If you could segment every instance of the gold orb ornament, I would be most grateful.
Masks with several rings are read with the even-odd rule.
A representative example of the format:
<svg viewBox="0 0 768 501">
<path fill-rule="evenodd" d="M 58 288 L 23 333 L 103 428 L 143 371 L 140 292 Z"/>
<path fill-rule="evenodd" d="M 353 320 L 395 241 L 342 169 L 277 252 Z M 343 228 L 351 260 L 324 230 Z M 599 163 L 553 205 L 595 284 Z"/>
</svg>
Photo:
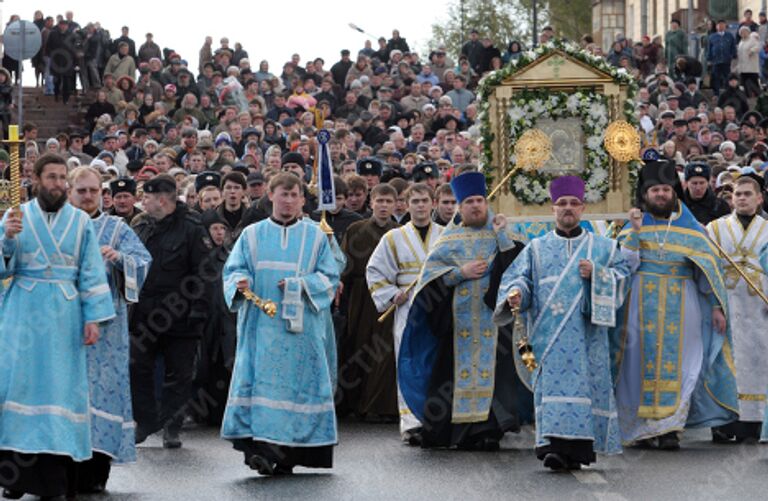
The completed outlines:
<svg viewBox="0 0 768 501">
<path fill-rule="evenodd" d="M 612 158 L 619 162 L 625 163 L 634 160 L 640 160 L 640 136 L 636 129 L 626 121 L 620 120 L 609 124 L 605 132 L 604 147 Z"/>
<path fill-rule="evenodd" d="M 528 130 L 522 134 L 516 143 L 514 149 L 517 165 L 526 170 L 535 171 L 541 168 L 550 159 L 552 151 L 552 145 L 550 137 L 541 130 L 533 128 Z"/>
</svg>

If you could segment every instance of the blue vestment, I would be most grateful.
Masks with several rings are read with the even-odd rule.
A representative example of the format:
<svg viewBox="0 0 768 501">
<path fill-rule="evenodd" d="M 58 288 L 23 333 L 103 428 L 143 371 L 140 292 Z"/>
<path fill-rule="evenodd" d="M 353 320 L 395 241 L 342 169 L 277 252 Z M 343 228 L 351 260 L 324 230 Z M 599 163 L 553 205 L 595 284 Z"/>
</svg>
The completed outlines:
<svg viewBox="0 0 768 501">
<path fill-rule="evenodd" d="M 712 308 L 719 305 L 727 316 L 726 288 L 718 253 L 699 224 L 684 204 L 679 204 L 679 209 L 670 220 L 658 221 L 646 212 L 639 232 L 626 229 L 618 236 L 623 248 L 639 253 L 639 267 L 633 279 L 630 293 L 620 317 L 623 323 L 612 332 L 614 370 L 616 371 L 617 399 L 624 441 L 630 442 L 696 426 L 719 426 L 737 419 L 738 406 L 730 330 L 723 335 L 714 331 L 712 324 Z"/>
<path fill-rule="evenodd" d="M 521 292 L 521 312 L 527 312 L 528 336 L 539 367 L 531 373 L 536 417 L 536 447 L 548 446 L 552 438 L 593 441 L 593 451 L 611 454 L 621 452 L 620 434 L 611 378 L 608 327 L 615 326 L 615 314 L 623 299 L 623 283 L 630 275 L 630 268 L 612 240 L 583 231 L 578 237 L 565 238 L 551 232 L 542 237 L 533 239 L 505 273 L 499 290 L 494 320 L 500 325 L 509 324 L 514 317 L 507 304 L 507 297 L 514 288 Z M 578 267 L 580 259 L 590 260 L 593 265 L 592 277 L 588 280 L 581 277 Z"/>
<path fill-rule="evenodd" d="M 515 248 L 511 228 L 495 233 L 492 225 L 493 215 L 489 212 L 486 224 L 480 228 L 473 228 L 451 222 L 445 229 L 440 238 L 428 255 L 416 286 L 398 357 L 398 379 L 403 397 L 411 411 L 421 422 L 425 422 L 424 414 L 428 396 L 430 382 L 436 362 L 439 339 L 445 333 L 433 333 L 428 319 L 435 309 L 428 286 L 441 278 L 445 287 L 456 288 L 451 295 L 453 320 L 453 332 L 448 334 L 453 340 L 453 386 L 451 420 L 453 424 L 482 422 L 488 419 L 495 388 L 495 375 L 497 359 L 498 331 L 492 320 L 492 311 L 482 302 L 490 283 L 490 267 L 499 251 L 506 251 Z M 466 280 L 459 271 L 463 264 L 479 259 L 485 260 L 489 265 L 489 271 L 477 280 Z"/>
<path fill-rule="evenodd" d="M 103 214 L 92 220 L 100 246 L 109 246 L 121 254 L 120 260 L 115 263 L 105 260 L 106 274 L 112 294 L 112 298 L 117 317 L 100 325 L 100 341 L 87 349 L 88 371 L 90 387 L 91 422 L 93 449 L 111 457 L 115 463 L 135 462 L 135 424 L 133 420 L 129 368 L 129 339 L 127 303 L 138 303 L 139 293 L 151 262 L 151 256 L 137 235 L 120 217 Z"/>
<path fill-rule="evenodd" d="M 225 299 L 232 310 L 238 312 L 238 340 L 235 364 L 222 429 L 222 437 L 233 440 L 245 438 L 280 445 L 296 447 L 311 447 L 332 445 L 337 442 L 333 379 L 336 368 L 330 366 L 336 355 L 329 353 L 333 345 L 329 340 L 334 336 L 328 312 L 338 284 L 340 274 L 338 258 L 326 236 L 315 223 L 303 219 L 285 227 L 268 218 L 246 228 L 236 242 L 224 268 L 223 275 Z M 262 298 L 277 301 L 278 308 L 276 316 L 271 318 L 242 297 L 235 285 L 242 279 L 247 279 L 253 293 Z M 277 284 L 281 281 L 286 283 L 282 290 Z"/>
<path fill-rule="evenodd" d="M 89 459 L 93 451 L 90 435 L 89 395 L 84 328 L 85 323 L 105 322 L 116 316 L 94 228 L 87 214 L 67 203 L 55 214 L 49 215 L 40 208 L 37 199 L 21 205 L 24 229 L 12 240 L 5 239 L 4 232 L 0 232 L 0 246 L 3 256 L 0 260 L 0 279 L 13 277 L 0 308 L 0 449 L 32 453 L 48 453 L 68 456 L 77 461 Z"/>
</svg>

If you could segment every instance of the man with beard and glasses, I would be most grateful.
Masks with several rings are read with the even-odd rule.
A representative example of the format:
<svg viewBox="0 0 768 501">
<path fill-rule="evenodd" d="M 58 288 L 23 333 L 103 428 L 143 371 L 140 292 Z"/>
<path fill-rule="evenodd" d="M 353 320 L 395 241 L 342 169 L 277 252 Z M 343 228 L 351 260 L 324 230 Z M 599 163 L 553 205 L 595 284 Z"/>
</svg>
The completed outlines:
<svg viewBox="0 0 768 501">
<path fill-rule="evenodd" d="M 531 376 L 536 412 L 536 454 L 546 467 L 556 471 L 579 468 L 596 460 L 595 453 L 615 454 L 622 451 L 611 375 L 608 328 L 616 326 L 616 311 L 623 301 L 625 288 L 623 284 L 630 276 L 630 267 L 614 241 L 587 231 L 579 225 L 584 209 L 584 181 L 578 176 L 563 176 L 553 180 L 550 189 L 556 228 L 542 237 L 533 239 L 504 274 L 499 292 L 494 320 L 498 325 L 507 325 L 514 321 L 517 311 L 529 312 L 531 323 L 528 332 L 532 350 L 540 367 L 537 371 L 525 371 Z"/>
<path fill-rule="evenodd" d="M 494 216 L 487 205 L 485 176 L 478 172 L 468 172 L 453 178 L 451 185 L 458 201 L 462 223 L 449 223 L 427 257 L 417 284 L 402 339 L 398 361 L 398 378 L 402 395 L 408 407 L 422 424 L 422 448 L 440 447 L 489 451 L 498 450 L 501 437 L 508 431 L 519 431 L 524 407 L 530 407 L 531 396 L 519 380 L 510 354 L 514 349 L 511 329 L 497 329 L 492 320 L 501 275 L 524 247 L 515 241 L 503 215 Z"/>
<path fill-rule="evenodd" d="M 88 348 L 87 355 L 91 413 L 91 434 L 94 458 L 78 465 L 77 478 L 79 493 L 101 493 L 106 487 L 112 463 L 121 464 L 136 462 L 135 437 L 130 389 L 129 357 L 128 304 L 137 302 L 142 285 L 151 261 L 151 256 L 138 237 L 122 218 L 102 213 L 99 208 L 101 177 L 98 171 L 91 167 L 82 166 L 73 170 L 69 176 L 69 197 L 73 206 L 84 211 L 89 215 L 94 226 L 106 270 L 106 274 L 117 316 L 101 325 L 101 337 L 98 343 Z M 128 180 L 118 180 L 117 184 L 123 183 Z"/>
<path fill-rule="evenodd" d="M 657 156 L 647 157 L 638 182 L 638 199 L 646 213 L 634 208 L 630 215 L 630 224 L 619 236 L 618 240 L 625 251 L 633 251 L 634 256 L 628 258 L 635 272 L 628 299 L 619 317 L 624 323 L 611 333 L 617 350 L 614 354 L 618 373 L 617 396 L 618 415 L 623 442 L 673 451 L 679 448 L 680 434 L 685 427 L 716 427 L 738 420 L 738 406 L 730 332 L 727 328 L 727 291 L 719 254 L 694 216 L 680 200 L 679 179 L 673 163 L 659 160 Z"/>
<path fill-rule="evenodd" d="M 0 235 L 0 280 L 13 277 L 0 309 L 0 414 L 0 463 L 13 466 L 15 475 L 0 476 L 4 497 L 18 499 L 26 493 L 42 497 L 73 496 L 76 490 L 76 463 L 92 458 L 92 448 L 89 409 L 89 389 L 86 346 L 96 343 L 99 337 L 99 322 L 105 322 L 116 316 L 96 233 L 88 215 L 67 203 L 67 169 L 65 160 L 59 155 L 45 154 L 34 163 L 34 178 L 37 188 L 37 198 L 5 214 Z"/>
</svg>

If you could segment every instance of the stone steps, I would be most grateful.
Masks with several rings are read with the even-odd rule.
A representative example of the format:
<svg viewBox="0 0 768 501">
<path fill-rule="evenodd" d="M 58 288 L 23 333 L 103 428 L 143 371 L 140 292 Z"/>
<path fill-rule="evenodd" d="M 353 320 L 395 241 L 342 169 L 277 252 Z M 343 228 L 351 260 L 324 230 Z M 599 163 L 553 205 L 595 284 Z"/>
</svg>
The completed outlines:
<svg viewBox="0 0 768 501">
<path fill-rule="evenodd" d="M 33 122 L 37 125 L 39 132 L 38 137 L 42 140 L 56 136 L 56 134 L 76 128 L 83 127 L 85 114 L 89 105 L 95 100 L 95 94 L 90 92 L 84 95 L 71 96 L 69 101 L 66 105 L 60 101 L 56 101 L 53 96 L 45 96 L 42 87 L 24 87 L 23 92 L 24 105 L 23 110 L 23 119 L 25 123 Z M 18 119 L 15 109 L 12 118 L 15 124 Z M 17 101 L 18 91 L 16 91 L 13 101 Z"/>
</svg>

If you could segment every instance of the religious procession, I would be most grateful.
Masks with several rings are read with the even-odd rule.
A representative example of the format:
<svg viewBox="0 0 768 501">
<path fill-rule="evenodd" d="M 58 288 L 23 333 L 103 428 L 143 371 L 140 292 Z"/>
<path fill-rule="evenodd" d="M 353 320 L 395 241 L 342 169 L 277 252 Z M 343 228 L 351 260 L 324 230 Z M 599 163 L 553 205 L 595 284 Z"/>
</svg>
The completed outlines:
<svg viewBox="0 0 768 501">
<path fill-rule="evenodd" d="M 127 26 L 115 47 L 118 65 L 133 63 L 147 97 L 164 82 L 175 112 L 132 115 L 126 86 L 118 86 L 122 111 L 103 99 L 115 74 L 99 72 L 96 121 L 42 141 L 35 123 L 5 123 L 0 191 L 0 484 L 3 498 L 73 499 L 105 493 L 119 466 L 147 461 L 153 444 L 182 461 L 199 428 L 215 429 L 240 476 L 299 479 L 315 469 L 333 471 L 349 426 L 386 426 L 386 439 L 420 460 L 489 457 L 506 449 L 509 436 L 531 431 L 535 440 L 525 453 L 551 475 L 601 470 L 602 458 L 630 450 L 685 451 L 687 434 L 702 428 L 709 442 L 756 452 L 767 436 L 768 342 L 759 328 L 768 320 L 768 203 L 761 168 L 717 165 L 695 158 L 680 165 L 660 144 L 649 144 L 647 104 L 637 77 L 588 48 L 557 38 L 547 26 L 536 48 L 498 65 L 475 30 L 458 66 L 475 76 L 471 93 L 454 63 L 434 80 L 413 75 L 414 54 L 396 29 L 378 52 L 361 50 L 354 64 L 347 50 L 329 72 L 318 62 L 286 64 L 288 79 L 254 73 L 226 42 L 201 63 L 200 98 L 217 110 L 215 122 L 192 98 L 191 71 L 179 56 L 131 55 Z M 48 28 L 52 39 L 80 33 L 70 11 Z M 668 128 L 662 113 L 654 133 L 668 132 L 679 142 L 692 140 L 681 117 Z M 761 122 L 753 163 L 768 164 L 760 145 L 768 126 Z M 58 85 L 76 92 L 75 74 L 53 75 Z M 446 66 L 444 49 L 429 55 L 434 67 Z M 436 92 L 450 70 L 453 90 Z"/>
</svg>

